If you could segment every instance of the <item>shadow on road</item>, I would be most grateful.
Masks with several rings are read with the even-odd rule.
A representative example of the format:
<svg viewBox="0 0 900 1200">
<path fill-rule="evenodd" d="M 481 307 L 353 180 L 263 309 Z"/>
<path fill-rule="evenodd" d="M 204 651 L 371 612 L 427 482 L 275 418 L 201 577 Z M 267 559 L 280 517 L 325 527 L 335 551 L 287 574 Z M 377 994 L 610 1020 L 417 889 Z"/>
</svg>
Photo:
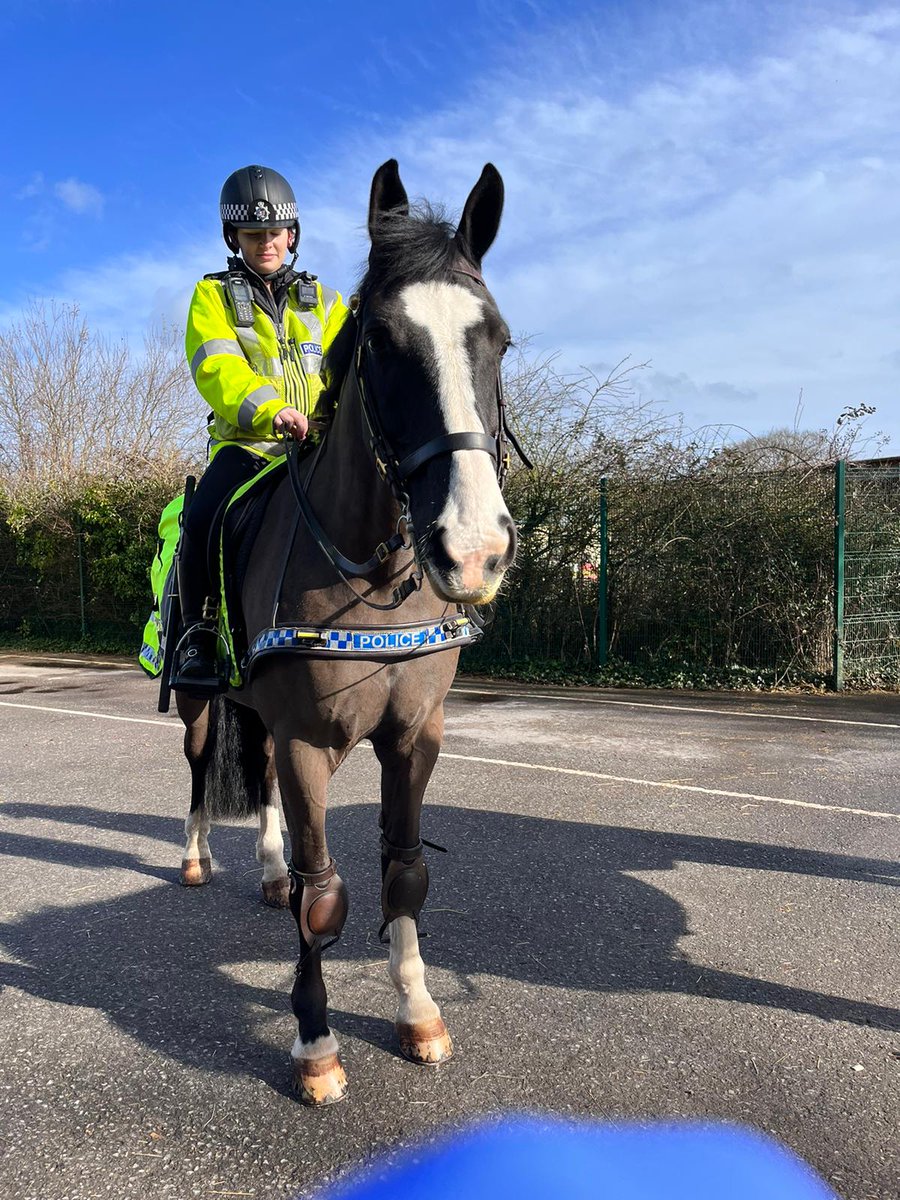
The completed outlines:
<svg viewBox="0 0 900 1200">
<path fill-rule="evenodd" d="M 659 889 L 627 872 L 673 869 L 680 861 L 898 886 L 900 867 L 880 861 L 727 840 L 594 825 L 432 805 L 426 832 L 456 852 L 432 864 L 434 881 L 425 923 L 433 935 L 423 946 L 427 964 L 452 971 L 477 995 L 473 976 L 488 975 L 547 986 L 617 993 L 635 991 L 699 995 L 898 1031 L 900 1010 L 692 965 L 677 944 L 688 931 L 683 906 Z M 47 895 L 48 907 L 0 927 L 0 942 L 16 963 L 0 964 L 0 982 L 53 1002 L 98 1008 L 136 1039 L 189 1066 L 257 1075 L 270 1083 L 281 1078 L 285 1047 L 272 1045 L 259 1033 L 262 1021 L 288 1012 L 287 989 L 297 938 L 291 917 L 252 902 L 259 876 L 252 871 L 252 831 L 229 826 L 214 830 L 213 848 L 221 870 L 211 887 L 191 891 L 174 886 L 182 823 L 174 818 L 103 812 L 86 806 L 13 803 L 4 805 L 3 817 L 42 819 L 172 842 L 172 867 L 150 864 L 139 853 L 34 836 L 0 833 L 0 854 L 97 870 L 128 869 L 166 881 L 116 898 L 66 905 L 64 895 Z M 349 963 L 376 955 L 378 843 L 375 805 L 336 806 L 328 816 L 331 847 L 352 890 L 351 914 L 343 941 L 330 954 Z M 392 1027 L 381 1018 L 340 1012 L 340 990 L 334 989 L 335 1027 L 388 1049 Z M 227 965 L 250 959 L 284 967 L 284 989 L 250 985 L 234 978 Z"/>
</svg>

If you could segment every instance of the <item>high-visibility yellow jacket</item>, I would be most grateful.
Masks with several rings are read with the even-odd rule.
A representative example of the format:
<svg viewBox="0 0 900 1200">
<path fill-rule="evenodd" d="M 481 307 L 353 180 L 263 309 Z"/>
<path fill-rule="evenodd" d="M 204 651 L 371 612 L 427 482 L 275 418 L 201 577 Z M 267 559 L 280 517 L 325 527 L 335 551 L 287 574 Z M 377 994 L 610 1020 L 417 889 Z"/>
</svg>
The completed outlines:
<svg viewBox="0 0 900 1200">
<path fill-rule="evenodd" d="M 316 282 L 317 302 L 315 306 L 300 304 L 297 280 L 290 285 L 281 318 L 263 310 L 254 294 L 252 326 L 242 327 L 237 324 L 220 278 L 210 277 L 197 283 L 187 319 L 186 351 L 194 381 L 215 416 L 210 426 L 210 457 L 225 444 L 233 444 L 270 458 L 283 452 L 283 443 L 274 440 L 273 417 L 287 405 L 312 418 L 323 416 L 318 407 L 325 384 L 321 375 L 322 357 L 345 319 L 348 311 L 339 293 Z"/>
</svg>

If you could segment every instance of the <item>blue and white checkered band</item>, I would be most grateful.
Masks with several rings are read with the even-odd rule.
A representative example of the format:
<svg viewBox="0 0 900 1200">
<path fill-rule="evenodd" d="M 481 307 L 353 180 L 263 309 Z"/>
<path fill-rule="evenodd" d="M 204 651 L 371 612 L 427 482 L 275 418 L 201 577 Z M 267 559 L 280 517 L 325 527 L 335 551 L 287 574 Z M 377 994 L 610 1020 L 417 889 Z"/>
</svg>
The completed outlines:
<svg viewBox="0 0 900 1200">
<path fill-rule="evenodd" d="M 243 667 L 245 674 L 258 656 L 274 652 L 291 651 L 310 657 L 344 657 L 352 659 L 406 657 L 433 652 L 471 643 L 480 637 L 481 631 L 464 616 L 459 615 L 439 623 L 389 628 L 357 628 L 283 627 L 263 630 L 252 643 L 244 660 Z"/>
</svg>

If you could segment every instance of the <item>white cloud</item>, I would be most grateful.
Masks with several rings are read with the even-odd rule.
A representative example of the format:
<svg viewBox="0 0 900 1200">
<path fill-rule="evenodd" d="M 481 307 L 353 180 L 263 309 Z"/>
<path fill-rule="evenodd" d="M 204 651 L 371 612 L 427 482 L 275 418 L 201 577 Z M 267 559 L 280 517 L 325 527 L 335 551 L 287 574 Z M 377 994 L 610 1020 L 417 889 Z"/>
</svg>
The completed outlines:
<svg viewBox="0 0 900 1200">
<path fill-rule="evenodd" d="M 329 149 L 327 170 L 314 175 L 300 162 L 291 176 L 304 182 L 302 263 L 346 291 L 365 252 L 364 226 L 370 173 L 385 157 L 398 156 L 409 190 L 461 206 L 484 161 L 495 161 L 507 182 L 507 211 L 498 241 L 486 264 L 489 282 L 514 330 L 537 333 L 540 348 L 561 350 L 561 362 L 571 364 L 652 360 L 641 389 L 684 409 L 689 425 L 732 422 L 758 432 L 791 420 L 802 387 L 808 425 L 829 425 L 846 404 L 864 401 L 879 406 L 871 425 L 888 430 L 900 451 L 900 270 L 900 12 L 892 6 L 860 14 L 856 6 L 822 3 L 813 22 L 809 8 L 719 1 L 665 13 L 639 37 L 595 25 L 569 26 L 534 47 L 520 45 L 447 108 L 388 128 L 377 122 Z M 163 255 L 133 255 L 92 271 L 63 276 L 66 290 L 110 325 L 130 328 L 157 306 L 179 320 L 193 280 L 222 261 L 214 236 L 207 244 L 169 247 Z"/>
<path fill-rule="evenodd" d="M 33 214 L 42 219 L 49 219 L 53 211 L 53 200 L 60 201 L 64 207 L 77 214 L 98 216 L 102 214 L 105 202 L 105 198 L 99 190 L 92 185 L 72 177 L 54 182 L 47 179 L 43 172 L 38 172 L 14 195 L 17 200 L 30 202 L 29 207 Z"/>
<path fill-rule="evenodd" d="M 761 430 L 791 417 L 802 387 L 808 423 L 829 425 L 847 403 L 866 401 L 879 406 L 872 425 L 887 429 L 900 450 L 899 373 L 890 360 L 899 345 L 900 235 L 900 13 L 887 11 L 784 37 L 778 55 L 762 55 L 737 67 L 688 68 L 611 96 L 600 74 L 588 72 L 552 90 L 486 83 L 469 107 L 411 127 L 395 147 L 401 159 L 462 198 L 480 163 L 490 156 L 502 167 L 509 195 L 506 221 L 488 266 L 490 280 L 514 328 L 535 331 L 569 363 L 650 359 L 660 375 L 655 390 L 683 404 L 690 423 L 734 422 Z M 696 392 L 666 386 L 672 377 L 693 380 Z"/>
<path fill-rule="evenodd" d="M 44 192 L 46 186 L 43 174 L 39 172 L 34 174 L 28 184 L 27 184 L 16 193 L 16 199 L 21 200 L 30 199 L 40 195 Z"/>
<path fill-rule="evenodd" d="M 54 194 L 70 210 L 79 214 L 88 214 L 98 216 L 102 214 L 104 203 L 104 198 L 98 189 L 74 178 L 69 178 L 56 183 L 53 187 Z"/>
<path fill-rule="evenodd" d="M 146 325 L 160 321 L 182 327 L 195 281 L 208 271 L 224 267 L 224 247 L 213 236 L 204 242 L 162 247 L 145 254 L 124 254 L 96 268 L 62 271 L 56 295 L 64 301 L 77 303 L 96 326 L 111 336 L 125 336 L 139 344 Z"/>
</svg>

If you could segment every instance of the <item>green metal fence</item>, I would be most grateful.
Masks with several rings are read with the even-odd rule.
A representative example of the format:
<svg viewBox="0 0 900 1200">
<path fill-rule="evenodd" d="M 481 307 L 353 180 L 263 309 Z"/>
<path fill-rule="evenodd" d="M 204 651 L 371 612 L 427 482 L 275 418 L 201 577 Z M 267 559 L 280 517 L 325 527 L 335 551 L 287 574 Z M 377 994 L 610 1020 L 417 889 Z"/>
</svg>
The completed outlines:
<svg viewBox="0 0 900 1200">
<path fill-rule="evenodd" d="M 900 466 L 890 462 L 881 464 L 847 464 L 845 472 L 839 468 L 836 477 L 837 534 L 836 539 L 837 578 L 835 680 L 837 688 L 850 684 L 900 690 Z M 843 527 L 840 518 L 841 507 L 845 512 Z"/>
<path fill-rule="evenodd" d="M 43 645 L 52 648 L 136 652 L 151 603 L 148 568 L 157 543 L 156 528 L 162 503 L 170 497 L 165 480 L 140 486 L 127 482 L 76 491 L 52 504 L 34 505 L 24 522 L 21 508 L 13 513 L 6 497 L 0 493 L 0 636 L 5 644 Z"/>
<path fill-rule="evenodd" d="M 516 515 L 520 522 L 520 550 L 487 639 L 464 654 L 467 668 L 489 670 L 542 663 L 602 679 L 624 664 L 636 675 L 657 682 L 680 678 L 702 685 L 745 679 L 770 683 L 805 680 L 841 686 L 900 687 L 900 465 L 842 463 L 835 468 L 673 479 L 604 479 L 585 495 L 563 497 L 555 514 Z M 149 604 L 147 570 L 154 547 L 158 500 L 144 496 L 114 528 L 108 514 L 32 528 L 25 538 L 13 534 L 0 513 L 0 633 L 10 638 L 52 639 L 56 645 L 110 650 L 136 647 Z"/>
<path fill-rule="evenodd" d="M 838 464 L 833 468 L 677 479 L 603 480 L 597 484 L 596 538 L 569 562 L 555 558 L 537 532 L 523 538 L 518 572 L 500 603 L 492 637 L 467 658 L 471 665 L 491 666 L 518 660 L 559 663 L 585 671 L 615 663 L 627 664 L 650 678 L 683 672 L 687 677 L 824 683 L 900 687 L 900 473 L 896 465 Z"/>
<path fill-rule="evenodd" d="M 832 604 L 834 582 L 833 475 L 817 471 L 671 479 L 600 480 L 597 490 L 597 516 L 594 539 L 566 563 L 541 544 L 540 531 L 522 538 L 518 571 L 501 602 L 491 639 L 475 653 L 486 663 L 503 654 L 510 659 L 553 660 L 584 669 L 610 661 L 631 664 L 648 674 L 682 664 L 697 672 L 756 672 L 772 679 L 791 676 L 822 678 L 832 670 Z"/>
</svg>

